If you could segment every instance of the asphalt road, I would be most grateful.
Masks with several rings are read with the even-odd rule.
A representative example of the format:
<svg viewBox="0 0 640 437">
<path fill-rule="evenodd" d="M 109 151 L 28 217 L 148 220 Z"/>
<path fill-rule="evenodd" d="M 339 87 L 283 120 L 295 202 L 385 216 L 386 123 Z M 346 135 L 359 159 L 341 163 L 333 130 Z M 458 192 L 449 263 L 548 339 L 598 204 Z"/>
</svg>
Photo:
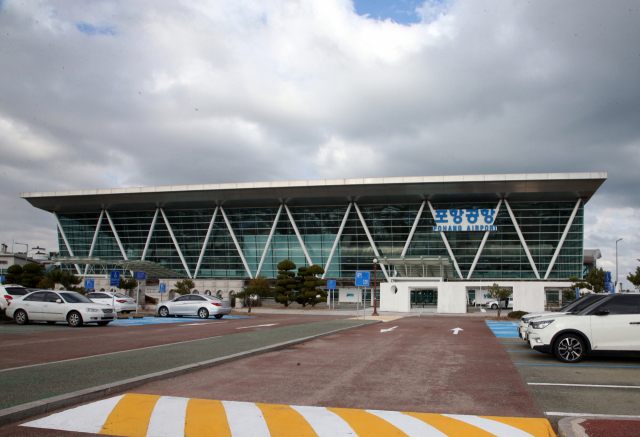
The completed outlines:
<svg viewBox="0 0 640 437">
<path fill-rule="evenodd" d="M 507 353 L 482 320 L 463 318 L 410 317 L 387 323 L 370 326 L 325 337 L 285 350 L 263 354 L 179 377 L 151 383 L 133 391 L 139 393 L 211 399 L 331 407 L 375 409 L 417 412 L 526 417 L 543 417 L 542 412 L 526 387 Z M 452 329 L 458 327 L 464 329 L 455 336 Z M 393 331 L 381 332 L 395 326 Z"/>
<path fill-rule="evenodd" d="M 237 319 L 208 319 L 203 321 L 193 318 L 170 319 L 173 321 L 178 320 L 182 323 L 136 326 L 113 326 L 99 327 L 95 325 L 86 325 L 81 328 L 71 328 L 64 324 L 49 325 L 42 323 L 34 323 L 22 326 L 12 323 L 0 325 L 0 370 L 50 362 L 174 343 L 190 340 L 209 338 L 213 336 L 235 334 L 242 330 L 236 329 L 254 325 L 273 324 L 280 327 L 324 321 L 345 319 L 348 317 L 317 315 L 261 315 L 256 317 Z"/>
</svg>

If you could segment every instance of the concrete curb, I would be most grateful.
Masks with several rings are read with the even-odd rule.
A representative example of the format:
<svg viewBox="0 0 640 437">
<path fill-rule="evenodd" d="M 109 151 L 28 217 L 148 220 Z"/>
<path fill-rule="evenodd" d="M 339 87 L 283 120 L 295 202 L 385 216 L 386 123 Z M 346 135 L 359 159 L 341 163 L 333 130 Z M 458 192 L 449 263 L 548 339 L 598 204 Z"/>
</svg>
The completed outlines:
<svg viewBox="0 0 640 437">
<path fill-rule="evenodd" d="M 95 387 L 8 408 L 0 411 L 0 427 L 18 421 L 103 397 L 131 389 L 150 382 L 179 376 L 245 358 L 281 349 L 337 333 L 371 325 L 382 323 L 381 321 L 373 321 L 365 325 L 360 325 L 343 328 L 323 333 L 284 342 L 227 356 L 170 369 Z"/>
<path fill-rule="evenodd" d="M 640 419 L 634 418 L 628 418 L 616 416 L 579 416 L 581 417 L 572 416 L 570 417 L 565 417 L 558 422 L 558 437 L 589 437 L 584 428 L 580 424 L 587 420 L 628 420 L 639 421 Z"/>
</svg>

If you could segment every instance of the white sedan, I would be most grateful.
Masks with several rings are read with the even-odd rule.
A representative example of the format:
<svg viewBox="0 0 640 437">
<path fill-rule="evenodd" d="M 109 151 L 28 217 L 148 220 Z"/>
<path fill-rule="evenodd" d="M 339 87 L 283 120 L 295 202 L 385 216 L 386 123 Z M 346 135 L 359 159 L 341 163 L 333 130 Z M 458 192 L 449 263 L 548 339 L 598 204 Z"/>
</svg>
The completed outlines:
<svg viewBox="0 0 640 437">
<path fill-rule="evenodd" d="M 23 325 L 33 321 L 45 321 L 50 324 L 67 321 L 71 327 L 78 327 L 85 323 L 96 323 L 101 326 L 105 326 L 116 318 L 113 309 L 94 303 L 79 293 L 67 291 L 54 292 L 42 290 L 30 293 L 21 298 L 12 300 L 6 310 L 6 315 L 15 320 L 17 324 Z"/>
<path fill-rule="evenodd" d="M 178 297 L 170 301 L 162 303 L 158 305 L 157 312 L 161 317 L 174 316 L 182 317 L 183 316 L 197 316 L 206 320 L 212 314 L 217 320 L 231 313 L 231 308 L 230 303 L 209 295 L 202 295 L 190 294 Z"/>
<path fill-rule="evenodd" d="M 136 300 L 120 293 L 104 292 L 92 292 L 87 294 L 87 298 L 96 303 L 103 304 L 112 307 L 115 301 L 115 308 L 118 313 L 126 313 L 135 312 L 137 305 Z M 115 293 L 115 299 L 113 298 Z"/>
</svg>

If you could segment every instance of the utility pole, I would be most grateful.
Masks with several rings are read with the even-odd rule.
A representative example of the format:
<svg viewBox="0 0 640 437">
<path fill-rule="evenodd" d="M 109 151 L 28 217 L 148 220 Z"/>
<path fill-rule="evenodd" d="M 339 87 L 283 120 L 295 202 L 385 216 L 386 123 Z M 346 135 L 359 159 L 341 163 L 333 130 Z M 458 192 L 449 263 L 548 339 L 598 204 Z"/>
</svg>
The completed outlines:
<svg viewBox="0 0 640 437">
<path fill-rule="evenodd" d="M 617 242 L 615 243 L 616 247 L 616 286 L 617 288 L 618 280 L 618 242 L 624 239 L 622 238 L 619 239 L 615 241 Z"/>
<path fill-rule="evenodd" d="M 373 296 L 373 307 L 374 307 L 372 316 L 378 316 L 377 309 L 377 301 L 376 297 L 377 283 L 377 267 L 378 259 L 374 258 L 373 260 L 374 266 L 374 275 L 373 292 L 372 290 Z"/>
</svg>

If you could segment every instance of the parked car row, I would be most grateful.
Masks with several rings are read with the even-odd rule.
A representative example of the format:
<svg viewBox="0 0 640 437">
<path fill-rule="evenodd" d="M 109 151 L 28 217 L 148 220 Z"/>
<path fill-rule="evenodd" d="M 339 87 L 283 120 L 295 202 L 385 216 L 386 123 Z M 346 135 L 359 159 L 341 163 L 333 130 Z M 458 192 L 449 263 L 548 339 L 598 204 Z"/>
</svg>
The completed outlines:
<svg viewBox="0 0 640 437">
<path fill-rule="evenodd" d="M 595 294 L 587 295 L 557 312 L 524 315 L 519 326 L 520 337 L 527 341 L 532 349 L 545 353 L 553 354 L 562 362 L 575 363 L 589 355 L 633 355 L 640 354 L 640 293 L 625 293 L 621 294 Z"/>
</svg>

